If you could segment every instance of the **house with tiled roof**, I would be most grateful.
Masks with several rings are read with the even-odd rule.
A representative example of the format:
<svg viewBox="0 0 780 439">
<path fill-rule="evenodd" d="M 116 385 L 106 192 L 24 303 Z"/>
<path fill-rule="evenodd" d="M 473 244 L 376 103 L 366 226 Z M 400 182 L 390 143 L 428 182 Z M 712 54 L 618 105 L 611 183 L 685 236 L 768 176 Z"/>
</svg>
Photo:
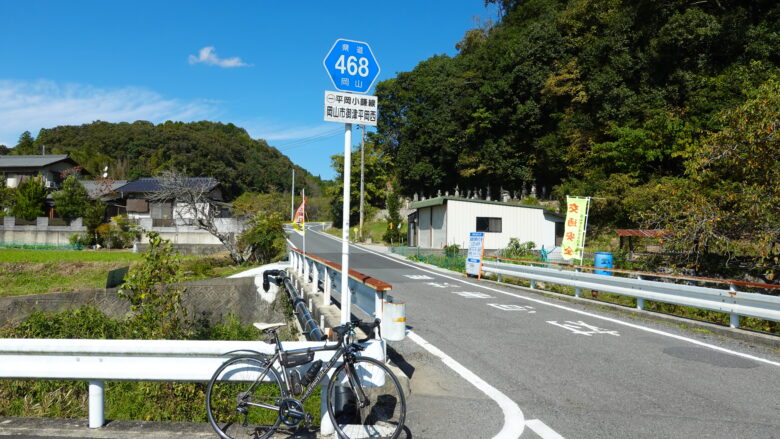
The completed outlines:
<svg viewBox="0 0 780 439">
<path fill-rule="evenodd" d="M 77 172 L 84 176 L 89 174 L 82 169 L 80 165 L 67 154 L 54 155 L 6 155 L 0 156 L 0 175 L 5 181 L 6 187 L 15 188 L 26 179 L 33 178 L 39 176 L 43 178 L 47 188 L 53 189 L 57 189 L 69 171 Z"/>
<path fill-rule="evenodd" d="M 186 223 L 191 211 L 183 201 L 174 198 L 160 199 L 158 194 L 167 191 L 166 184 L 162 178 L 141 178 L 114 189 L 119 195 L 119 200 L 124 203 L 128 217 L 138 221 L 151 219 L 155 227 L 163 227 L 172 226 L 179 222 Z M 190 177 L 181 179 L 176 183 L 204 194 L 206 198 L 221 203 L 225 198 L 224 190 L 219 181 L 209 177 Z M 227 216 L 226 212 L 220 216 Z"/>
</svg>

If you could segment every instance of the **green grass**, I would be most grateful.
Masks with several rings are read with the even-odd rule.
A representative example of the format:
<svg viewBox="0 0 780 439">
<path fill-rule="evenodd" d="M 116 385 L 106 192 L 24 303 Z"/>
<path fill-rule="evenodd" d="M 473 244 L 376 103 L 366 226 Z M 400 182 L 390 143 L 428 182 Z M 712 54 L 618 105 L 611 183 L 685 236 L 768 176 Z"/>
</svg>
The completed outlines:
<svg viewBox="0 0 780 439">
<path fill-rule="evenodd" d="M 79 251 L 43 250 L 12 249 L 0 249 L 0 263 L 31 263 L 62 262 L 132 262 L 141 260 L 141 254 L 133 253 L 128 250 L 120 250 L 110 251 L 106 250 L 96 251 L 85 250 Z"/>
<path fill-rule="evenodd" d="M 0 297 L 59 292 L 70 292 L 87 289 L 104 288 L 107 280 L 107 273 L 111 270 L 132 265 L 142 260 L 142 254 L 133 253 L 127 250 L 113 251 L 65 251 L 10 249 L 0 249 Z M 250 269 L 253 265 L 241 266 L 234 265 L 228 256 L 182 256 L 182 264 L 183 280 L 194 280 L 224 277 Z"/>
<path fill-rule="evenodd" d="M 373 244 L 400 245 L 396 242 L 392 243 L 383 241 L 383 236 L 388 226 L 387 221 L 379 221 L 364 223 L 363 235 L 366 243 L 369 238 Z M 342 235 L 342 229 L 337 227 L 332 227 L 324 232 L 341 239 Z M 350 241 L 356 241 L 356 235 L 357 225 L 351 225 L 350 230 Z M 401 230 L 401 234 L 404 238 L 407 234 L 406 224 L 404 223 Z"/>
</svg>

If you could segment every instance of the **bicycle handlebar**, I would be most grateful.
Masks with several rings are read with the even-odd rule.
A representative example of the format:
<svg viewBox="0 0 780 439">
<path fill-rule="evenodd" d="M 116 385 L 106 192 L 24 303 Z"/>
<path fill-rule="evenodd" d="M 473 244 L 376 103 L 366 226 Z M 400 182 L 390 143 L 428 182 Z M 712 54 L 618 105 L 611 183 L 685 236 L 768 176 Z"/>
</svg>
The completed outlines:
<svg viewBox="0 0 780 439">
<path fill-rule="evenodd" d="M 339 345 L 343 344 L 346 337 L 356 328 L 360 328 L 370 336 L 373 330 L 380 327 L 381 320 L 377 317 L 373 322 L 365 324 L 361 319 L 354 318 L 350 321 L 339 326 L 332 328 L 334 332 L 338 335 L 338 341 Z M 380 339 L 381 337 L 381 331 L 380 333 Z"/>
</svg>

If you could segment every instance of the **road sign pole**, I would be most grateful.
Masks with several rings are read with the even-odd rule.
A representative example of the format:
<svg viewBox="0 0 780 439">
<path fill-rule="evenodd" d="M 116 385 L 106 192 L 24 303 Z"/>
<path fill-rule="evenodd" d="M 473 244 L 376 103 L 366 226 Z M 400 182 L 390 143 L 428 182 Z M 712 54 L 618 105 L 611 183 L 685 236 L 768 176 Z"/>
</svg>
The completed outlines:
<svg viewBox="0 0 780 439">
<path fill-rule="evenodd" d="M 361 134 L 361 156 L 360 179 L 360 195 L 359 218 L 359 238 L 362 243 L 363 239 L 364 211 L 364 165 L 365 143 L 365 125 L 362 125 Z"/>
<path fill-rule="evenodd" d="M 350 224 L 349 220 L 351 189 L 350 172 L 351 174 L 351 145 L 352 123 L 345 124 L 344 147 L 344 153 L 343 210 L 342 233 L 342 252 L 341 293 L 341 323 L 348 323 L 351 319 L 351 297 L 349 289 L 349 240 Z"/>
</svg>

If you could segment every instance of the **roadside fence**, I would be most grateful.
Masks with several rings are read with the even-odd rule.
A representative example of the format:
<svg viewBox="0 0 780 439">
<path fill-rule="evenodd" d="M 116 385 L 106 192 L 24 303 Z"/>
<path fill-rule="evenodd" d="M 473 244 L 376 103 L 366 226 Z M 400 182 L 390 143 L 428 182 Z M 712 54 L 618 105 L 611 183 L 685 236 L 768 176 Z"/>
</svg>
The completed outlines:
<svg viewBox="0 0 780 439">
<path fill-rule="evenodd" d="M 575 296 L 580 297 L 583 289 L 616 294 L 636 298 L 636 309 L 644 309 L 646 300 L 686 306 L 730 314 L 730 326 L 737 329 L 740 325 L 738 317 L 743 316 L 773 321 L 780 321 L 780 296 L 772 294 L 763 294 L 743 291 L 747 289 L 764 289 L 780 292 L 780 285 L 762 284 L 687 276 L 680 276 L 596 267 L 568 265 L 517 260 L 491 258 L 483 261 L 482 272 L 496 274 L 500 282 L 503 276 L 510 276 L 530 281 L 531 288 L 536 288 L 536 282 L 543 282 L 571 287 L 575 288 Z M 627 275 L 623 277 L 585 272 L 592 270 Z M 700 283 L 725 285 L 724 289 L 694 285 Z"/>
</svg>

